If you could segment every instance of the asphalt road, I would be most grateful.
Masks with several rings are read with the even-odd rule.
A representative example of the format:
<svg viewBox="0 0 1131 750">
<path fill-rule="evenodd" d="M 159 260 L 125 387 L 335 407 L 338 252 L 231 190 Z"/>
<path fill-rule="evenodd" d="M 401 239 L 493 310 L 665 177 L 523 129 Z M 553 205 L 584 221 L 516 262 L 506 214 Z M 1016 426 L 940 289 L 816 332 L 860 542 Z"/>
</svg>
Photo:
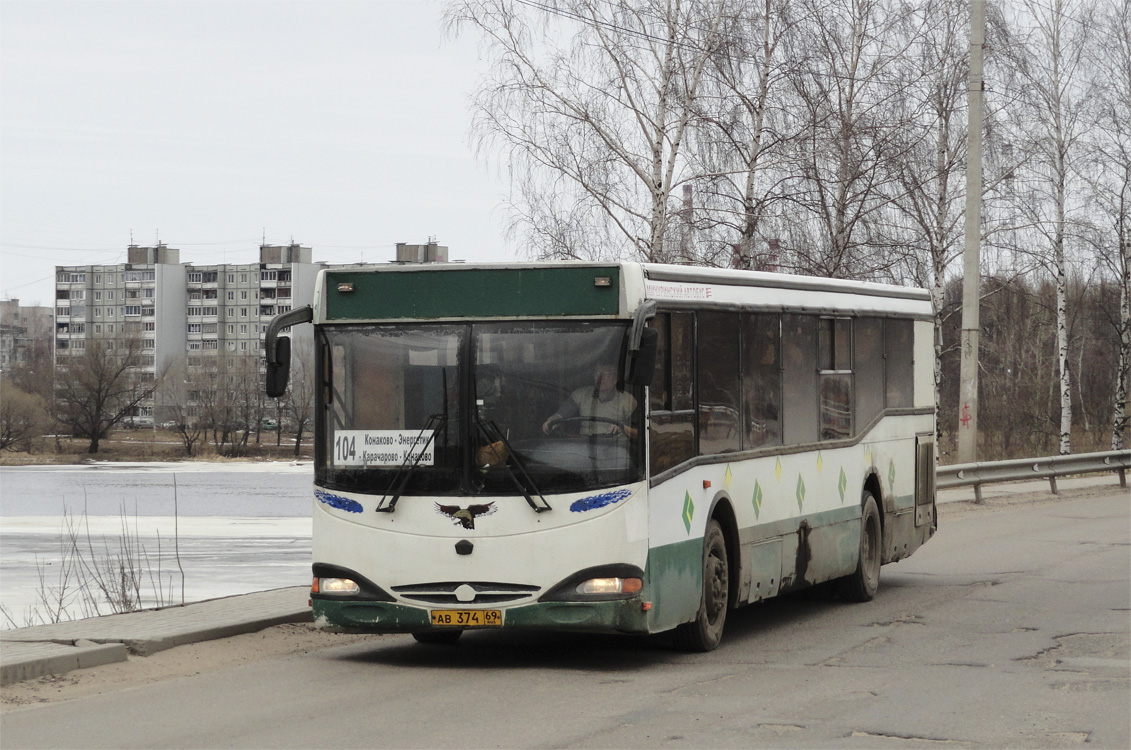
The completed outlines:
<svg viewBox="0 0 1131 750">
<path fill-rule="evenodd" d="M 474 633 L 452 647 L 418 645 L 407 637 L 388 637 L 5 713 L 0 733 L 3 748 L 40 747 L 747 747 L 923 748 L 945 743 L 953 747 L 1062 747 L 1125 748 L 1131 746 L 1131 497 L 1117 488 L 1091 497 L 984 512 L 945 521 L 936 538 L 910 559 L 883 569 L 880 594 L 868 605 L 797 597 L 732 612 L 723 646 L 709 655 L 672 652 L 660 639 Z"/>
</svg>

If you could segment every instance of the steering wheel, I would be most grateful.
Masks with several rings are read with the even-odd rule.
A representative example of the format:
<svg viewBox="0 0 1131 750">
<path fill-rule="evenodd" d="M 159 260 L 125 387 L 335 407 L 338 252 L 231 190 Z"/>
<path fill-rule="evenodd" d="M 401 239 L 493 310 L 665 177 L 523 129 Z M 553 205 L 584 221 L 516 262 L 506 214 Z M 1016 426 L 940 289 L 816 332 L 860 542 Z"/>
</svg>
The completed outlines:
<svg viewBox="0 0 1131 750">
<path fill-rule="evenodd" d="M 550 434 L 559 437 L 564 436 L 564 427 L 568 425 L 584 423 L 588 422 L 595 423 L 604 423 L 618 426 L 620 429 L 611 433 L 603 432 L 594 433 L 593 435 L 586 435 L 586 437 L 613 437 L 624 433 L 624 426 L 621 422 L 609 418 L 592 416 L 594 417 L 574 416 L 576 417 L 565 417 L 555 420 L 548 425 L 548 430 Z"/>
</svg>

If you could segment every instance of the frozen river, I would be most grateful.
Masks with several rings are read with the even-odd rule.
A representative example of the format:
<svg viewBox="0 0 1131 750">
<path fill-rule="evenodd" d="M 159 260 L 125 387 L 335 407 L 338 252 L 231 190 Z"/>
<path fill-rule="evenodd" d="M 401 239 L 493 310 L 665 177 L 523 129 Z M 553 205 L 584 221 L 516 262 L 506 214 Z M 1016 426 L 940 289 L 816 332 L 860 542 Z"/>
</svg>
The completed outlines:
<svg viewBox="0 0 1131 750">
<path fill-rule="evenodd" d="M 311 463 L 255 463 L 221 464 L 191 462 L 183 463 L 100 464 L 85 466 L 0 467 L 0 606 L 0 628 L 38 624 L 47 608 L 40 598 L 65 599 L 68 619 L 94 614 L 77 590 L 83 571 L 67 564 L 76 558 L 69 552 L 69 527 L 86 555 L 103 561 L 121 556 L 123 549 L 132 549 L 142 575 L 140 589 L 146 605 L 181 602 L 182 592 L 186 602 L 286 586 L 309 585 L 312 472 Z M 107 614 L 110 608 L 103 603 L 99 612 Z"/>
</svg>

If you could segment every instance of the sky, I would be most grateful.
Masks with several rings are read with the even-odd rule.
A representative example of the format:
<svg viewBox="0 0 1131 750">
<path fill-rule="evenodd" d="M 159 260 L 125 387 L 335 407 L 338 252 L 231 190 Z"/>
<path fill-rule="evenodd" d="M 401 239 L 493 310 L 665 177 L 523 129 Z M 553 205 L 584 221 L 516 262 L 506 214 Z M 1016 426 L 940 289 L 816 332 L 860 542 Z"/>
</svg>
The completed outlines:
<svg viewBox="0 0 1131 750">
<path fill-rule="evenodd" d="M 486 66 L 474 37 L 452 39 L 441 30 L 441 3 L 427 0 L 0 0 L 0 296 L 27 304 L 54 305 L 54 266 L 124 263 L 128 244 L 179 247 L 181 263 L 257 263 L 259 245 L 295 242 L 313 248 L 313 260 L 334 263 L 393 260 L 396 242 L 423 243 L 432 238 L 449 248 L 449 259 L 480 263 L 513 260 L 516 252 L 504 240 L 505 166 L 475 153 L 469 141 L 471 95 Z"/>
</svg>

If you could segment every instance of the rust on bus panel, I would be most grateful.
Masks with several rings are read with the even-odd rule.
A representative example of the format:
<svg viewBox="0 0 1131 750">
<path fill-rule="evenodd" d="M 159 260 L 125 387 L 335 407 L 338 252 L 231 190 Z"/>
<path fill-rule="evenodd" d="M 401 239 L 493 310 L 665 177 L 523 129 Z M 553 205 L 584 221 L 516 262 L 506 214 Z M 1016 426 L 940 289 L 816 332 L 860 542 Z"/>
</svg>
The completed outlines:
<svg viewBox="0 0 1131 750">
<path fill-rule="evenodd" d="M 797 531 L 797 545 L 793 572 L 788 573 L 784 570 L 778 593 L 803 588 L 809 585 L 806 578 L 813 556 L 810 542 L 811 528 L 808 520 L 802 520 Z"/>
</svg>

